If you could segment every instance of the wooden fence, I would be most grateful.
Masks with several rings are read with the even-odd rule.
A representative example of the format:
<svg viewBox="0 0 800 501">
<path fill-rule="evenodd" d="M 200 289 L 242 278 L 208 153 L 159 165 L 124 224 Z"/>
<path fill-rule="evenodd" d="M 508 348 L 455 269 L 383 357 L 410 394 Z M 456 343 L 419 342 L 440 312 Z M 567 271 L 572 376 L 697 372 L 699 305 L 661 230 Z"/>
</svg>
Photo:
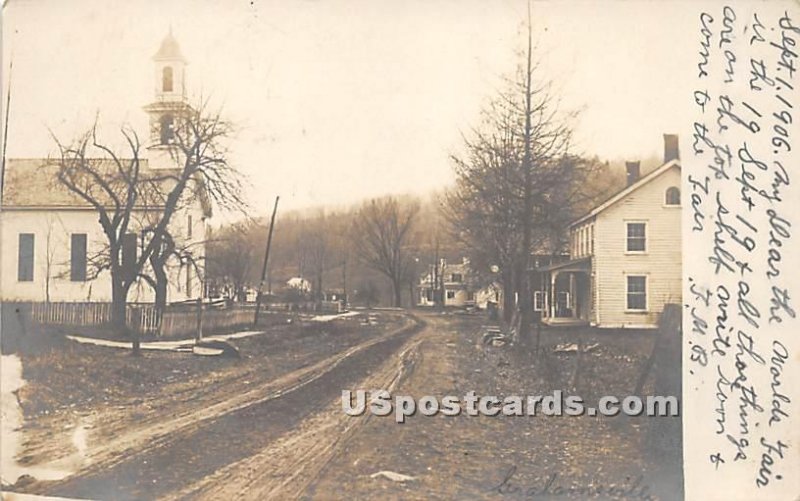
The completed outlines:
<svg viewBox="0 0 800 501">
<path fill-rule="evenodd" d="M 162 315 L 153 304 L 128 304 L 126 310 L 126 324 L 131 328 L 143 334 L 174 337 L 187 336 L 196 336 L 200 327 L 203 333 L 208 334 L 221 330 L 252 325 L 254 321 L 255 310 L 251 308 L 242 308 L 236 307 L 224 309 L 203 307 L 199 312 L 196 306 L 167 309 Z M 31 310 L 32 320 L 41 324 L 86 326 L 102 326 L 111 324 L 111 303 L 54 303 L 32 303 Z"/>
</svg>

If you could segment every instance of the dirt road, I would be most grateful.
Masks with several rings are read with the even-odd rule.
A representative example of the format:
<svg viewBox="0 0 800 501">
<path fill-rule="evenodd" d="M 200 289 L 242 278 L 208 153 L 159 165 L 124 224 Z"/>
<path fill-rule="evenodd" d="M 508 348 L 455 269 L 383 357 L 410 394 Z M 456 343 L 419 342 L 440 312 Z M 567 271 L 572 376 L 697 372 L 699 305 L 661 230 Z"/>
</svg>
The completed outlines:
<svg viewBox="0 0 800 501">
<path fill-rule="evenodd" d="M 414 355 L 415 340 L 425 323 L 414 319 L 404 327 L 365 341 L 311 365 L 291 372 L 278 378 L 244 386 L 221 400 L 207 399 L 208 405 L 197 405 L 193 411 L 176 415 L 163 415 L 146 427 L 138 427 L 111 440 L 106 448 L 95 451 L 95 456 L 89 467 L 62 481 L 45 484 L 34 484 L 25 490 L 61 496 L 97 499 L 148 499 L 170 497 L 229 499 L 245 495 L 250 499 L 255 491 L 282 497 L 288 494 L 297 495 L 323 465 L 338 441 L 343 439 L 358 424 L 356 419 L 342 419 L 342 412 L 332 412 L 343 388 L 370 383 L 374 387 L 386 387 L 408 370 Z M 260 473 L 269 472 L 267 477 L 261 476 L 255 485 L 245 474 L 256 467 Z"/>
<path fill-rule="evenodd" d="M 396 395 L 465 395 L 469 390 L 485 395 L 536 395 L 567 387 L 575 356 L 557 348 L 570 338 L 563 331 L 544 336 L 542 357 L 537 360 L 522 350 L 484 344 L 481 317 L 431 313 L 405 317 L 405 324 L 371 335 L 311 363 L 277 375 L 270 373 L 260 378 L 252 365 L 233 373 L 248 381 L 230 378 L 206 391 L 188 391 L 180 406 L 156 408 L 139 426 L 130 424 L 94 450 L 91 463 L 73 476 L 57 482 L 30 484 L 25 490 L 36 493 L 92 499 L 396 499 L 520 499 L 527 498 L 678 500 L 676 473 L 647 455 L 647 421 L 591 417 L 527 417 L 411 416 L 405 424 L 397 424 L 392 416 L 346 416 L 340 402 L 342 389 L 386 389 Z M 584 375 L 579 391 L 586 396 L 623 393 L 645 358 L 653 338 L 626 334 L 618 336 L 598 335 L 590 339 L 594 348 L 584 361 Z"/>
</svg>

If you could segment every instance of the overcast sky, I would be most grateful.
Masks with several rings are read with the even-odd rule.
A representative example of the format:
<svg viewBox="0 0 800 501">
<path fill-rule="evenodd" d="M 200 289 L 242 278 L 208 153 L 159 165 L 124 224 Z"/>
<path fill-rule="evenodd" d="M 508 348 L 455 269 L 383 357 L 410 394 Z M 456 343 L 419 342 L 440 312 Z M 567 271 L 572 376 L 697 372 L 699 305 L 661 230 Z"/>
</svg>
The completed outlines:
<svg viewBox="0 0 800 501">
<path fill-rule="evenodd" d="M 429 192 L 453 181 L 448 155 L 460 147 L 460 132 L 477 121 L 479 109 L 499 88 L 501 75 L 513 73 L 524 38 L 522 31 L 528 5 L 523 1 L 205 1 L 8 1 L 3 22 L 4 71 L 13 52 L 13 84 L 8 157 L 39 157 L 55 151 L 47 129 L 67 140 L 89 126 L 98 110 L 105 132 L 126 121 L 146 134 L 147 118 L 141 107 L 153 99 L 153 56 L 170 27 L 188 61 L 189 93 L 209 95 L 241 129 L 233 144 L 233 159 L 254 183 L 248 194 L 255 208 L 265 211 L 274 195 L 281 194 L 283 208 L 346 203 L 382 193 Z M 546 75 L 556 81 L 566 108 L 585 107 L 576 129 L 579 149 L 606 158 L 644 158 L 661 154 L 663 132 L 684 133 L 689 122 L 691 84 L 698 44 L 698 7 L 692 2 L 534 2 L 534 29 Z"/>
</svg>

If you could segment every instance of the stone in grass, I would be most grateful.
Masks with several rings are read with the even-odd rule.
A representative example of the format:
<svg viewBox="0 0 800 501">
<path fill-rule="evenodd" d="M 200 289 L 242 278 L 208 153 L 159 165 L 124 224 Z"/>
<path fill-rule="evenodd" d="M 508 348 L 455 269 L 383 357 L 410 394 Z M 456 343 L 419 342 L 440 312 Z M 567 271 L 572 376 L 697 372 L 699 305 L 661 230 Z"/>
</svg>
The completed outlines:
<svg viewBox="0 0 800 501">
<path fill-rule="evenodd" d="M 369 476 L 374 479 L 381 477 L 388 479 L 394 482 L 401 482 L 412 481 L 416 479 L 411 476 L 391 471 L 385 470 L 381 470 Z"/>
<path fill-rule="evenodd" d="M 229 342 L 221 340 L 200 340 L 194 345 L 192 350 L 195 355 L 208 356 L 220 356 L 236 358 L 241 358 L 241 354 L 237 348 Z"/>
</svg>

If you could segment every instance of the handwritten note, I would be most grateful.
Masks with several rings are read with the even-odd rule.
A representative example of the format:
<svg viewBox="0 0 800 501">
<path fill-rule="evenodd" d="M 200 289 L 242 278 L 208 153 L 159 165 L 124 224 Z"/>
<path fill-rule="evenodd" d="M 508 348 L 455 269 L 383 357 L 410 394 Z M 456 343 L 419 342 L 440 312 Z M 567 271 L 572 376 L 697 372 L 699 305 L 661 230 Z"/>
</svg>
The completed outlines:
<svg viewBox="0 0 800 501">
<path fill-rule="evenodd" d="M 687 499 L 795 499 L 800 492 L 800 317 L 800 118 L 800 8 L 794 3 L 751 3 L 724 4 L 701 12 L 697 19 L 697 50 L 694 89 L 690 104 L 694 112 L 685 156 L 684 267 L 684 410 L 685 478 Z"/>
</svg>

